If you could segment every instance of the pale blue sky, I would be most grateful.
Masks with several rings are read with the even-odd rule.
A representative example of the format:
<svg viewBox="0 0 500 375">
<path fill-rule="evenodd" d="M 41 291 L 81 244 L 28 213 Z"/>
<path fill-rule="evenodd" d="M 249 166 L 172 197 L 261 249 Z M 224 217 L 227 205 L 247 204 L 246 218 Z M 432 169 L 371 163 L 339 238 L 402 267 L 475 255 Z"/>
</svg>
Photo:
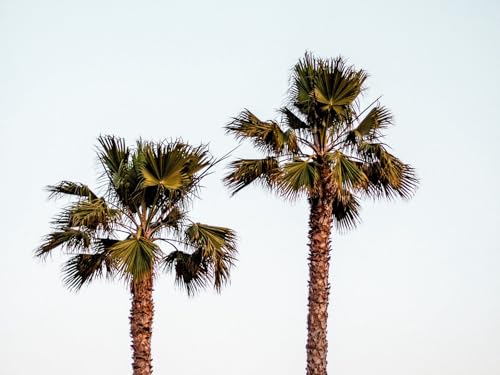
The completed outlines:
<svg viewBox="0 0 500 375">
<path fill-rule="evenodd" d="M 0 224 L 4 232 L 0 278 L 0 359 L 3 373 L 11 375 L 40 374 L 73 375 L 130 373 L 128 322 L 129 296 L 123 284 L 99 282 L 75 294 L 62 287 L 59 256 L 43 264 L 32 259 L 32 251 L 46 232 L 58 205 L 47 201 L 43 186 L 66 178 L 95 185 L 98 173 L 94 150 L 98 134 L 119 134 L 131 143 L 138 137 L 153 139 L 181 137 L 192 143 L 209 142 L 214 154 L 221 155 L 234 147 L 234 140 L 224 135 L 223 126 L 245 106 L 264 118 L 274 118 L 285 97 L 291 66 L 308 50 L 326 58 L 342 54 L 352 63 L 370 73 L 366 103 L 378 96 L 393 111 L 397 122 L 387 138 L 397 154 L 415 166 L 422 181 L 417 195 L 411 202 L 365 202 L 361 227 L 341 236 L 334 234 L 329 337 L 329 373 L 341 375 L 496 375 L 500 373 L 500 327 L 499 164 L 500 3 L 493 1 L 225 1 L 44 1 L 0 0 L 0 124 L 2 175 Z M 219 296 L 210 291 L 191 300 L 174 287 L 172 277 L 166 275 L 155 288 L 156 308 L 153 343 L 155 373 L 185 375 L 303 374 L 305 369 L 307 203 L 289 205 L 255 188 L 230 199 L 220 180 L 222 169 L 205 181 L 202 200 L 195 203 L 193 213 L 198 220 L 235 227 L 240 235 L 240 259 L 231 285 Z"/>
</svg>

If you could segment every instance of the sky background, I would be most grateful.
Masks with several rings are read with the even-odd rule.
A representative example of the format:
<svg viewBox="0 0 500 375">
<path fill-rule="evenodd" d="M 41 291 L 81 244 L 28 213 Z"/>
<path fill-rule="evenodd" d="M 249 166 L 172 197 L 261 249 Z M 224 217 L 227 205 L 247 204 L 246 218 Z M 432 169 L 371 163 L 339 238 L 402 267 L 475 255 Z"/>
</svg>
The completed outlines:
<svg viewBox="0 0 500 375">
<path fill-rule="evenodd" d="M 49 228 L 49 221 L 62 204 L 48 201 L 44 186 L 63 180 L 81 181 L 95 187 L 99 171 L 94 150 L 98 134 L 122 135 L 131 144 L 139 137 L 155 140 L 180 137 L 194 144 L 209 143 L 213 155 L 221 156 L 236 145 L 224 132 L 223 126 L 245 107 L 264 119 L 274 119 L 285 100 L 291 68 L 307 49 L 322 57 L 345 56 L 349 62 L 370 72 L 365 103 L 383 94 L 381 102 L 393 111 L 396 121 L 387 138 L 395 153 L 416 168 L 422 185 L 411 202 L 364 202 L 361 226 L 346 234 L 333 233 L 332 282 L 329 327 L 329 373 L 337 375 L 496 375 L 500 373 L 500 322 L 499 169 L 500 3 L 496 1 L 223 1 L 50 1 L 0 0 L 0 136 L 2 231 L 0 286 L 0 360 L 3 374 L 130 374 L 129 295 L 123 283 L 99 281 L 75 294 L 62 285 L 60 270 L 63 257 L 55 256 L 46 263 L 33 259 L 33 251 Z M 239 260 L 230 284 L 220 296 L 210 290 L 191 299 L 174 286 L 171 274 L 161 278 L 155 289 L 156 310 L 153 339 L 153 363 L 156 374 L 198 375 L 303 374 L 305 367 L 307 259 L 307 203 L 303 200 L 291 205 L 253 187 L 231 199 L 220 181 L 225 169 L 221 167 L 205 181 L 201 199 L 193 204 L 193 217 L 203 222 L 233 227 L 239 234 Z M 241 147 L 234 156 L 250 156 L 248 147 Z"/>
</svg>

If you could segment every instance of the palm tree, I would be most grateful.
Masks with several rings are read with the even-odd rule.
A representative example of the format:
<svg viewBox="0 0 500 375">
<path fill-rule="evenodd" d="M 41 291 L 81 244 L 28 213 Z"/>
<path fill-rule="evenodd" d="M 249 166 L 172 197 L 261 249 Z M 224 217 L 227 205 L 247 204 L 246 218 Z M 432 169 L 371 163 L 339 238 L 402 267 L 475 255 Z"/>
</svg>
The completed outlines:
<svg viewBox="0 0 500 375">
<path fill-rule="evenodd" d="M 250 140 L 265 156 L 259 159 L 240 159 L 231 163 L 229 173 L 223 178 L 234 194 L 252 183 L 256 182 L 286 198 L 294 199 L 301 195 L 306 195 L 310 207 L 309 224 L 309 275 L 307 357 L 307 375 L 327 375 L 327 322 L 330 284 L 329 279 L 331 229 L 333 222 L 340 231 L 354 227 L 359 220 L 360 197 L 389 198 L 399 197 L 410 198 L 418 184 L 413 168 L 390 153 L 382 138 L 382 131 L 392 124 L 392 116 L 388 109 L 375 102 L 361 111 L 359 98 L 365 88 L 366 72 L 347 65 L 343 58 L 321 59 L 307 53 L 294 67 L 288 97 L 288 105 L 280 109 L 281 121 L 263 121 L 248 110 L 244 110 L 226 126 L 226 131 L 240 140 Z"/>
<path fill-rule="evenodd" d="M 58 247 L 70 256 L 63 268 L 64 280 L 68 287 L 77 289 L 99 277 L 122 278 L 130 288 L 132 299 L 130 315 L 130 330 L 132 341 L 134 375 L 152 374 L 151 345 L 152 325 L 154 308 L 152 294 L 154 281 L 159 274 L 165 271 L 175 273 L 175 282 L 186 289 L 189 295 L 210 284 L 218 291 L 228 281 L 230 269 L 235 259 L 235 234 L 231 229 L 193 222 L 186 216 L 189 205 L 198 192 L 200 180 L 204 177 L 217 161 L 212 158 L 205 146 L 193 147 L 179 141 L 164 141 L 156 143 L 139 140 L 134 148 L 127 147 L 123 139 L 112 136 L 99 136 L 98 158 L 103 169 L 102 184 L 106 188 L 101 197 L 84 184 L 66 181 L 47 187 L 52 198 L 63 196 L 71 198 L 72 202 L 53 219 L 53 230 L 44 239 L 40 247 L 35 251 L 36 256 L 44 258 Z"/>
</svg>

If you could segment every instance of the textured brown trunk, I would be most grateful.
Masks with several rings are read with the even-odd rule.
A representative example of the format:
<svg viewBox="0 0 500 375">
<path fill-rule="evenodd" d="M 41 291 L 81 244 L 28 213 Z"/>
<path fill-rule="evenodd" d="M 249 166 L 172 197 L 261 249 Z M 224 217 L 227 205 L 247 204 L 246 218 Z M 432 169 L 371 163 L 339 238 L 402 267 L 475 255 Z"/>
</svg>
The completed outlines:
<svg viewBox="0 0 500 375">
<path fill-rule="evenodd" d="M 328 172 L 325 168 L 321 174 L 321 186 L 317 195 L 309 199 L 310 207 L 309 230 L 309 278 L 308 315 L 307 359 L 307 375 L 327 375 L 327 328 L 329 293 L 330 238 L 332 221 L 333 199 L 332 187 L 328 176 Z"/>
<path fill-rule="evenodd" d="M 132 305 L 130 313 L 130 325 L 132 342 L 133 358 L 133 375 L 148 375 L 152 374 L 151 346 L 152 326 L 154 312 L 154 308 L 152 294 L 152 276 L 139 281 L 133 281 L 131 286 L 132 300 Z"/>
</svg>

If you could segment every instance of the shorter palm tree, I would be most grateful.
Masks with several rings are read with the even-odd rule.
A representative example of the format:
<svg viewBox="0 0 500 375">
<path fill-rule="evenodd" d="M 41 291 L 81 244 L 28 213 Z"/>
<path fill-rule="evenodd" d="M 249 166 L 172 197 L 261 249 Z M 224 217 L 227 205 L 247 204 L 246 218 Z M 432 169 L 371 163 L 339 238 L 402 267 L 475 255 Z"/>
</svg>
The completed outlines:
<svg viewBox="0 0 500 375">
<path fill-rule="evenodd" d="M 154 305 L 152 294 L 155 277 L 165 271 L 174 273 L 176 283 L 185 289 L 189 295 L 211 284 L 218 292 L 228 280 L 230 269 L 234 262 L 236 253 L 235 234 L 231 229 L 193 222 L 187 217 L 187 211 L 193 198 L 197 196 L 200 182 L 217 162 L 209 153 L 205 146 L 193 147 L 180 141 L 164 141 L 156 143 L 139 140 L 134 148 L 127 147 L 123 139 L 112 136 L 99 136 L 98 158 L 103 169 L 102 181 L 106 187 L 102 196 L 97 195 L 87 185 L 66 181 L 48 187 L 51 199 L 62 196 L 71 197 L 71 203 L 60 212 L 52 221 L 53 229 L 35 252 L 36 256 L 44 258 L 58 247 L 70 256 L 63 267 L 64 281 L 69 288 L 78 290 L 84 285 L 100 277 L 121 278 L 129 285 L 132 297 L 132 305 L 130 313 L 130 329 L 132 341 L 134 375 L 147 375 L 152 373 L 151 340 Z"/>
</svg>

